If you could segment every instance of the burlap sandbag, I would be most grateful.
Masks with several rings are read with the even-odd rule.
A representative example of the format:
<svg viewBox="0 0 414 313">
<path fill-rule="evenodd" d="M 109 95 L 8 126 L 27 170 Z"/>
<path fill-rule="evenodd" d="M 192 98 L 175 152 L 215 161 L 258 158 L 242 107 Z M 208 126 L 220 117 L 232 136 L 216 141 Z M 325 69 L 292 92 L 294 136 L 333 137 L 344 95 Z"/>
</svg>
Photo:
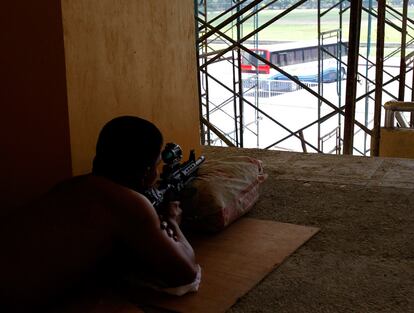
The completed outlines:
<svg viewBox="0 0 414 313">
<path fill-rule="evenodd" d="M 250 210 L 259 197 L 259 186 L 266 178 L 266 174 L 264 174 L 261 161 L 256 159 L 243 156 L 204 161 L 198 172 L 197 178 L 193 180 L 187 189 L 181 203 L 183 210 L 183 220 L 185 227 L 195 230 L 211 232 L 216 232 L 223 229 Z"/>
</svg>

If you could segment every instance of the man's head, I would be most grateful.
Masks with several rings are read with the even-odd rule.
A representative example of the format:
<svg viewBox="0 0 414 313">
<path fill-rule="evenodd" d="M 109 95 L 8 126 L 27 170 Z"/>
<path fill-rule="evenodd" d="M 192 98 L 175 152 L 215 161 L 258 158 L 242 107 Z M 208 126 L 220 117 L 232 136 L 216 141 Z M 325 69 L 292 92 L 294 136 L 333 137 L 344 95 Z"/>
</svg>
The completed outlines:
<svg viewBox="0 0 414 313">
<path fill-rule="evenodd" d="M 150 122 L 140 118 L 132 116 L 122 116 L 109 121 L 102 129 L 99 135 L 96 148 L 96 155 L 94 160 L 92 173 L 96 175 L 103 176 L 115 182 L 136 190 L 140 190 L 144 188 L 154 180 L 156 175 L 156 166 L 160 159 L 160 154 L 163 142 L 162 134 L 155 125 Z"/>
</svg>

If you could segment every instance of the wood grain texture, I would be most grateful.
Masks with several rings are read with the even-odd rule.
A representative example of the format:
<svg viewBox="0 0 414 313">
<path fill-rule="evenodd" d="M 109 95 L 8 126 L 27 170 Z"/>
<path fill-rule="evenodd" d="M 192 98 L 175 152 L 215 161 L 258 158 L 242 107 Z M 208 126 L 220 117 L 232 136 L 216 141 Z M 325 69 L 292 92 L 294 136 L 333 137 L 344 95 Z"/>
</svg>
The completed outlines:
<svg viewBox="0 0 414 313">
<path fill-rule="evenodd" d="M 184 149 L 186 156 L 190 148 L 199 148 L 199 134 L 194 22 L 193 0 L 187 0 L 92 0 L 62 0 L 62 6 L 66 63 L 73 169 L 74 175 L 86 172 L 90 169 L 98 133 L 105 122 L 119 115 L 137 115 L 153 122 L 162 130 L 166 142 L 171 141 L 179 143 Z"/>
</svg>

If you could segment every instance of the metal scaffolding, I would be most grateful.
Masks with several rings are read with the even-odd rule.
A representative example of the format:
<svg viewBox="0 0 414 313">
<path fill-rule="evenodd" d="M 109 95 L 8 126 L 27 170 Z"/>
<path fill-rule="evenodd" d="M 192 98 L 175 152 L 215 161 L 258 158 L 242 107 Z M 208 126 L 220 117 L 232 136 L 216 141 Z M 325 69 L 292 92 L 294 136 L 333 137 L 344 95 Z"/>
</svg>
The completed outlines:
<svg viewBox="0 0 414 313">
<path fill-rule="evenodd" d="M 262 33 L 276 23 L 282 23 L 285 17 L 307 5 L 307 0 L 290 1 L 285 8 L 274 10 L 277 0 L 196 0 L 195 4 L 199 79 L 201 142 L 207 145 L 223 145 L 241 147 L 257 147 L 267 149 L 284 149 L 307 152 L 370 155 L 378 155 L 379 129 L 381 125 L 382 104 L 387 100 L 404 100 L 407 94 L 414 100 L 413 80 L 407 85 L 407 76 L 412 74 L 413 55 L 412 51 L 414 21 L 408 17 L 408 0 L 403 0 L 402 7 L 397 9 L 386 4 L 385 0 L 353 1 L 339 0 L 327 7 L 318 0 L 315 21 L 317 28 L 315 35 L 318 49 L 317 66 L 317 88 L 307 83 L 284 66 L 258 53 L 259 49 L 269 40 L 260 38 Z M 259 73 L 258 66 L 248 76 L 249 85 L 241 68 L 248 58 L 254 58 L 257 64 L 267 65 L 270 70 L 283 76 L 290 84 L 289 92 L 283 93 L 284 101 L 290 102 L 288 96 L 300 92 L 317 106 L 317 117 L 313 120 L 295 124 L 298 115 L 290 116 L 290 120 L 282 120 L 272 103 L 277 97 L 269 92 L 266 98 L 260 97 L 264 86 L 270 87 L 269 77 Z M 339 76 L 329 86 L 335 85 L 335 93 L 327 92 L 324 75 L 327 63 L 335 62 L 337 76 L 346 68 L 346 82 Z M 386 43 L 384 35 L 387 29 L 398 32 L 401 38 L 401 43 Z M 337 27 L 327 30 L 323 19 L 336 20 Z M 368 23 L 366 37 L 362 41 L 361 28 L 362 20 Z M 329 50 L 326 42 L 336 41 L 337 49 Z M 261 15 L 268 12 L 275 14 L 266 19 L 261 19 Z M 292 143 L 299 143 L 298 148 L 285 148 Z M 372 34 L 375 19 L 377 31 L 376 37 Z M 399 56 L 399 64 L 389 64 L 393 60 Z M 376 60 L 372 59 L 374 49 Z M 354 144 L 356 137 L 359 145 Z M 412 114 L 410 122 L 414 124 Z"/>
</svg>

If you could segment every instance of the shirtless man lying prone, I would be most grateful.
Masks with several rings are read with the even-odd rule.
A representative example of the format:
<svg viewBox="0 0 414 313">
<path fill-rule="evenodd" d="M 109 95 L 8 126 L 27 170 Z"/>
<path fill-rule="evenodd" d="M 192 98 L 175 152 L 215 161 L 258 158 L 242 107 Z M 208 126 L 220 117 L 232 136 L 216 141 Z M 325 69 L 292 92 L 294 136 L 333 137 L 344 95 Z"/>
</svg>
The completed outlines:
<svg viewBox="0 0 414 313">
<path fill-rule="evenodd" d="M 196 264 L 193 250 L 181 231 L 178 223 L 181 211 L 177 202 L 173 202 L 167 205 L 161 220 L 154 208 L 143 194 L 144 190 L 153 185 L 157 177 L 157 167 L 161 159 L 160 155 L 163 144 L 162 133 L 151 123 L 138 117 L 122 116 L 112 120 L 103 127 L 98 139 L 92 173 L 82 176 L 75 177 L 56 186 L 48 193 L 30 205 L 15 210 L 11 216 L 0 222 L 0 312 L 28 312 L 37 306 L 47 303 L 79 284 L 85 276 L 99 268 L 101 264 L 135 264 L 137 271 L 145 274 L 152 282 L 160 282 L 160 288 L 167 290 L 181 286 L 180 293 L 197 290 L 200 277 L 200 267 Z M 122 250 L 128 253 L 113 253 Z M 128 260 L 121 259 L 128 254 Z"/>
</svg>

